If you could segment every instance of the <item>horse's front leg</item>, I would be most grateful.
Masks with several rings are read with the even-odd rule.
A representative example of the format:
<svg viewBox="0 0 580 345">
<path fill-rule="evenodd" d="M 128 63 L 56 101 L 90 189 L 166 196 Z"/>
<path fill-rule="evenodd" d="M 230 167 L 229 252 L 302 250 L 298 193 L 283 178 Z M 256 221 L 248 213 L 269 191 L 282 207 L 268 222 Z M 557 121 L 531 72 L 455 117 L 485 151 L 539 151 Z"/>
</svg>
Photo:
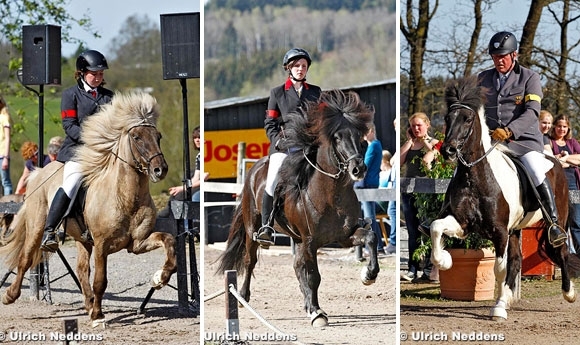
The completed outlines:
<svg viewBox="0 0 580 345">
<path fill-rule="evenodd" d="M 94 299 L 92 308 L 89 312 L 90 320 L 91 318 L 93 328 L 100 325 L 105 326 L 105 318 L 102 309 L 102 300 L 108 283 L 107 276 L 107 254 L 103 252 L 102 248 L 95 246 L 94 264 L 95 270 L 93 285 Z"/>
<path fill-rule="evenodd" d="M 296 253 L 294 263 L 294 267 L 296 275 L 299 281 L 299 284 L 305 300 L 305 309 L 311 320 L 311 325 L 314 327 L 323 327 L 328 325 L 328 318 L 326 313 L 319 307 L 317 294 L 321 279 L 317 263 L 317 255 L 316 257 L 317 248 L 313 248 L 311 244 L 307 243 L 296 243 Z"/>
<path fill-rule="evenodd" d="M 465 236 L 464 232 L 457 220 L 451 215 L 449 215 L 442 219 L 437 219 L 431 223 L 431 239 L 432 245 L 431 256 L 431 260 L 434 265 L 441 270 L 449 270 L 452 266 L 452 258 L 448 251 L 444 250 L 443 245 L 443 234 L 451 237 L 464 238 Z"/>
<path fill-rule="evenodd" d="M 348 247 L 353 246 L 366 245 L 369 250 L 369 263 L 361 269 L 361 279 L 364 285 L 369 285 L 374 283 L 378 275 L 380 269 L 378 264 L 377 243 L 378 240 L 376 235 L 370 227 L 364 227 L 366 228 L 359 227 L 355 231 L 348 239 L 347 243 L 342 245 Z"/>
<path fill-rule="evenodd" d="M 175 273 L 177 269 L 177 260 L 175 250 L 175 240 L 174 236 L 168 233 L 160 232 L 152 232 L 146 239 L 139 241 L 135 240 L 129 251 L 135 254 L 140 254 L 152 251 L 158 248 L 163 247 L 165 251 L 166 255 L 165 261 L 162 269 L 155 272 L 152 281 L 152 286 L 158 289 L 166 285 L 169 281 L 173 273 Z"/>
<path fill-rule="evenodd" d="M 94 300 L 94 296 L 93 291 L 90 284 L 90 257 L 92 253 L 92 245 L 76 241 L 76 245 L 78 254 L 77 265 L 77 273 L 82 290 L 85 299 L 85 303 L 84 301 L 86 311 L 89 312 L 93 305 Z"/>
</svg>

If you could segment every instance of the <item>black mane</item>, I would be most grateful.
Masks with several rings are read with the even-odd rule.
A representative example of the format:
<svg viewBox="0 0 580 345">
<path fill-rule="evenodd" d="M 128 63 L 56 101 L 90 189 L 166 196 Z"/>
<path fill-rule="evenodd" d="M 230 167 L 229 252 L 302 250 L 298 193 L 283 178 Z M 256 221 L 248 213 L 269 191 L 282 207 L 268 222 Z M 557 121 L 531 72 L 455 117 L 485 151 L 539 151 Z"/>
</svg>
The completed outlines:
<svg viewBox="0 0 580 345">
<path fill-rule="evenodd" d="M 316 157 L 320 147 L 326 145 L 332 145 L 332 139 L 335 133 L 342 128 L 351 127 L 362 133 L 366 133 L 368 124 L 373 122 L 374 109 L 366 105 L 355 92 L 344 93 L 339 90 L 329 90 L 322 93 L 318 101 L 307 103 L 305 107 L 300 109 L 296 112 L 288 114 L 284 130 L 288 138 L 287 145 L 293 150 L 285 160 L 280 172 L 280 180 L 277 189 L 282 192 L 291 192 L 296 195 L 300 188 L 306 188 L 311 177 L 315 170 L 307 161 L 305 155 L 312 163 L 316 164 Z"/>
</svg>

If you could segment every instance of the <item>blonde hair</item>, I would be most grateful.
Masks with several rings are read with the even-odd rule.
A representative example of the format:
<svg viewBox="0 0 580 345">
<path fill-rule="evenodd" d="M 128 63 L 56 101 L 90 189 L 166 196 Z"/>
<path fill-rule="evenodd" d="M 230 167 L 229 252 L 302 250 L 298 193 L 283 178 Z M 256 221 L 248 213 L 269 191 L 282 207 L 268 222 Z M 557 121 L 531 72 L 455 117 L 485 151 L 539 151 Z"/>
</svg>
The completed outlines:
<svg viewBox="0 0 580 345">
<path fill-rule="evenodd" d="M 413 119 L 418 118 L 422 120 L 428 125 L 430 126 L 430 120 L 426 114 L 422 112 L 416 112 L 410 116 L 408 121 L 410 125 Z"/>
<path fill-rule="evenodd" d="M 551 120 L 552 123 L 554 118 L 553 116 L 549 111 L 545 110 L 541 110 L 539 114 L 539 119 L 540 121 L 547 117 L 551 117 L 552 118 L 552 122 Z"/>
</svg>

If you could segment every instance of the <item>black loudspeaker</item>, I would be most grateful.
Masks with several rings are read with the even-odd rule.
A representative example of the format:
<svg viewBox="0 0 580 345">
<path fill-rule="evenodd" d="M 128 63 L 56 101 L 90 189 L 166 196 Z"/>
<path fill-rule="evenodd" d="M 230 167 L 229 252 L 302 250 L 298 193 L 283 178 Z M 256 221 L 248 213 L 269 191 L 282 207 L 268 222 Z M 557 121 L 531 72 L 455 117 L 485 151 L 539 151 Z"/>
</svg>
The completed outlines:
<svg viewBox="0 0 580 345">
<path fill-rule="evenodd" d="M 163 77 L 165 80 L 172 79 L 200 78 L 200 12 L 193 13 L 169 14 L 160 15 L 161 40 L 162 46 Z"/>
<path fill-rule="evenodd" d="M 23 31 L 23 38 L 22 47 L 23 51 L 22 84 L 27 85 L 59 85 L 61 82 L 61 27 L 52 25 L 29 25 L 22 27 Z"/>
</svg>

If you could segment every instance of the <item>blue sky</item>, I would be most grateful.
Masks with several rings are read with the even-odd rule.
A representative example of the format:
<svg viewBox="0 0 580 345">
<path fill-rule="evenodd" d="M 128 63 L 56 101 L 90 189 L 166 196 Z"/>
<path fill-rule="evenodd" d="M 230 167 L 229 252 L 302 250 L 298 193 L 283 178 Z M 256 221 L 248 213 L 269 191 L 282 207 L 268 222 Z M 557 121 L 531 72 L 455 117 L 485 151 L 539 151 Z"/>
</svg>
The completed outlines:
<svg viewBox="0 0 580 345">
<path fill-rule="evenodd" d="M 102 38 L 96 39 L 83 30 L 77 28 L 73 28 L 72 36 L 74 36 L 85 41 L 89 48 L 101 51 L 105 56 L 109 55 L 108 46 L 112 38 L 117 36 L 122 25 L 128 17 L 135 14 L 146 15 L 159 25 L 159 20 L 161 14 L 177 13 L 200 12 L 200 0 L 107 0 L 91 1 L 71 0 L 70 5 L 67 6 L 68 11 L 72 16 L 80 18 L 84 13 L 88 13 L 92 20 L 94 28 L 99 32 Z M 62 48 L 62 52 L 63 56 L 69 56 L 75 52 L 77 45 L 63 43 Z"/>
</svg>

